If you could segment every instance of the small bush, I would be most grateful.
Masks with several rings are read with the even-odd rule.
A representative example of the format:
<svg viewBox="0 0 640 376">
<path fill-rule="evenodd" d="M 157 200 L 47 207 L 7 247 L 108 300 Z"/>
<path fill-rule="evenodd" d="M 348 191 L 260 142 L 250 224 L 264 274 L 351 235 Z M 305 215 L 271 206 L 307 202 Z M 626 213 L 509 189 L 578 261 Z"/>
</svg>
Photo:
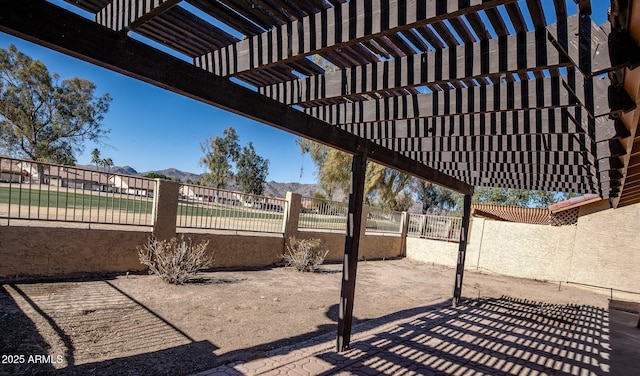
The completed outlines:
<svg viewBox="0 0 640 376">
<path fill-rule="evenodd" d="M 209 242 L 206 241 L 193 245 L 190 237 L 186 242 L 183 235 L 180 238 L 174 237 L 169 240 L 158 241 L 155 237 L 151 237 L 147 243 L 141 247 L 137 247 L 139 256 L 141 262 L 149 267 L 149 273 L 158 275 L 164 281 L 171 284 L 182 284 L 186 281 L 195 277 L 198 270 L 211 266 L 213 262 L 213 257 L 206 255 L 205 251 Z"/>
<path fill-rule="evenodd" d="M 287 266 L 292 266 L 299 271 L 314 271 L 317 267 L 323 263 L 329 251 L 328 250 L 323 252 L 321 249 L 321 239 L 298 239 L 291 237 L 286 247 L 287 251 L 282 257 L 287 261 Z"/>
</svg>

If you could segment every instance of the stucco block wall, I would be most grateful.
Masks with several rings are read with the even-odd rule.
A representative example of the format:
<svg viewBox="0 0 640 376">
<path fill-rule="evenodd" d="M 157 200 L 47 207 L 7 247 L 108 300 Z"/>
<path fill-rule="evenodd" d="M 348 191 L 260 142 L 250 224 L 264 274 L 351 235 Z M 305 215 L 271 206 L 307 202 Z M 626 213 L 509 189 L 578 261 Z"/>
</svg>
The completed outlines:
<svg viewBox="0 0 640 376">
<path fill-rule="evenodd" d="M 406 240 L 406 257 L 428 263 L 434 263 L 449 266 L 455 266 L 457 261 L 458 249 L 458 243 L 449 242 L 434 240 L 409 237 Z M 465 263 L 468 268 L 468 257 Z"/>
<path fill-rule="evenodd" d="M 640 292 L 640 204 L 612 210 L 595 211 L 598 207 L 586 207 L 582 209 L 578 221 L 576 237 L 569 277 L 570 281 L 614 288 L 627 291 Z"/>
<path fill-rule="evenodd" d="M 464 268 L 519 277 L 553 281 L 567 281 L 633 292 L 640 292 L 640 204 L 613 210 L 609 209 L 608 201 L 582 206 L 577 225 L 560 227 L 503 222 L 473 217 Z M 455 267 L 457 260 L 458 244 L 417 238 L 407 238 L 407 257 L 426 262 Z"/>
<path fill-rule="evenodd" d="M 359 253 L 359 259 L 387 259 L 401 256 L 402 246 L 402 239 L 399 235 L 391 234 L 374 234 L 365 234 L 361 242 Z M 297 233 L 297 238 L 304 239 L 317 238 L 321 240 L 323 249 L 329 250 L 326 261 L 342 261 L 344 253 L 345 241 L 346 236 L 340 233 L 301 231 Z"/>
<path fill-rule="evenodd" d="M 214 234 L 192 234 L 184 233 L 185 238 L 190 237 L 194 243 L 209 240 L 207 252 L 213 252 L 214 258 L 214 262 L 213 267 L 260 267 L 273 265 L 282 261 L 282 252 L 284 245 L 284 238 L 281 236 L 261 236 Z"/>
<path fill-rule="evenodd" d="M 134 232 L 45 227 L 12 227 L 0 228 L 0 276 L 33 275 L 61 275 L 77 273 L 120 272 L 144 270 L 144 265 L 140 264 L 137 253 L 136 246 L 144 243 L 150 234 L 143 232 Z"/>
<path fill-rule="evenodd" d="M 148 240 L 150 233 L 145 231 L 136 231 L 81 229 L 49 227 L 26 227 L 11 226 L 0 228 L 0 277 L 65 275 L 77 273 L 98 273 L 143 271 L 147 267 L 140 263 L 136 247 L 142 245 Z M 284 250 L 284 236 L 270 235 L 184 233 L 185 238 L 190 238 L 195 242 L 209 240 L 208 251 L 215 253 L 213 267 L 260 267 L 283 263 L 282 255 Z M 397 235 L 364 235 L 359 258 L 370 259 L 394 258 L 401 255 L 402 238 Z M 344 250 L 345 235 L 337 233 L 315 232 L 299 232 L 299 238 L 321 238 L 324 249 L 330 250 L 327 261 L 341 261 Z"/>
<path fill-rule="evenodd" d="M 560 227 L 503 222 L 486 220 L 483 227 L 482 242 L 479 246 L 479 254 L 477 258 L 469 257 L 471 264 L 466 267 L 478 265 L 479 269 L 506 275 L 543 280 L 559 281 L 565 279 L 569 272 L 576 228 L 575 226 L 564 226 Z"/>
</svg>

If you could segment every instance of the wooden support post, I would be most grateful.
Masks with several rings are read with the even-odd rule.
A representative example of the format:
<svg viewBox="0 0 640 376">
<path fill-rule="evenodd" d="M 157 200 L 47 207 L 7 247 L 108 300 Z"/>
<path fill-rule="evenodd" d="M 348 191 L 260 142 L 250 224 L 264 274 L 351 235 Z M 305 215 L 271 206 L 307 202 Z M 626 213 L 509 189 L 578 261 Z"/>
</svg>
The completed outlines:
<svg viewBox="0 0 640 376">
<path fill-rule="evenodd" d="M 461 297 L 465 261 L 467 241 L 469 233 L 469 228 L 471 212 L 471 195 L 467 194 L 464 198 L 464 203 L 462 223 L 460 234 L 460 238 L 457 264 L 456 275 L 452 305 L 455 307 L 459 305 Z"/>
<path fill-rule="evenodd" d="M 361 153 L 353 156 L 352 167 L 352 175 L 351 188 L 349 198 L 349 208 L 347 222 L 347 230 L 343 263 L 341 295 L 339 309 L 339 313 L 337 343 L 337 351 L 339 352 L 348 350 L 350 342 L 356 278 L 358 255 L 361 231 L 365 231 L 362 227 L 362 215 L 364 195 L 364 186 L 366 166 L 366 153 Z"/>
</svg>

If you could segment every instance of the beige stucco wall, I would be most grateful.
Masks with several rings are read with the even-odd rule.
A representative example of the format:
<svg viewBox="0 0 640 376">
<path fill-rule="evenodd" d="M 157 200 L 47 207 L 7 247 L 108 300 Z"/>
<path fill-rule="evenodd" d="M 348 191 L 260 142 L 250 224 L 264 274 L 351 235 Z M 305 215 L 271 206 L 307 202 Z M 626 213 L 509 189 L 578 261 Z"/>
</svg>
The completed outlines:
<svg viewBox="0 0 640 376">
<path fill-rule="evenodd" d="M 408 237 L 406 241 L 407 246 L 406 257 L 428 263 L 434 263 L 449 266 L 455 266 L 458 252 L 458 243 L 410 237 Z M 468 268 L 468 257 L 465 263 Z"/>
<path fill-rule="evenodd" d="M 468 267 L 479 266 L 479 270 L 507 275 L 542 280 L 558 281 L 565 280 L 570 268 L 576 226 L 563 226 L 559 227 L 516 223 L 507 223 L 498 221 L 484 220 L 481 244 L 477 245 L 476 257 L 470 257 Z"/>
<path fill-rule="evenodd" d="M 577 231 L 569 277 L 571 281 L 635 292 L 640 292 L 640 204 L 634 205 L 612 210 L 595 211 L 597 206 L 586 207 L 582 209 L 578 221 Z"/>
<path fill-rule="evenodd" d="M 65 275 L 79 273 L 131 272 L 144 270 L 145 266 L 140 264 L 136 247 L 145 243 L 150 235 L 148 231 L 105 230 L 81 228 L 37 227 L 2 226 L 0 230 L 0 277 Z M 261 267 L 282 263 L 282 256 L 284 248 L 284 237 L 280 235 L 226 233 L 228 232 L 208 233 L 184 233 L 195 242 L 209 240 L 208 250 L 214 253 L 214 267 Z M 398 257 L 401 251 L 401 239 L 399 235 L 364 235 L 359 258 L 364 259 L 378 259 Z M 329 250 L 328 261 L 341 261 L 344 250 L 345 235 L 337 233 L 317 232 L 299 232 L 300 238 L 321 238 L 324 248 Z"/>
<path fill-rule="evenodd" d="M 365 234 L 360 245 L 359 258 L 368 260 L 375 259 L 386 259 L 398 257 L 401 255 L 402 238 L 396 234 Z M 299 231 L 296 236 L 301 239 L 317 238 L 321 240 L 324 249 L 329 250 L 327 257 L 327 261 L 340 261 L 343 259 L 345 243 L 345 234 L 331 232 Z"/>
<path fill-rule="evenodd" d="M 0 228 L 0 277 L 22 275 L 62 275 L 76 273 L 121 272 L 143 270 L 143 266 L 139 263 L 136 246 L 145 242 L 149 234 L 145 232 L 98 230 L 46 227 L 20 227 L 13 226 Z"/>
<path fill-rule="evenodd" d="M 640 204 L 613 210 L 608 209 L 608 201 L 582 207 L 577 225 L 560 227 L 503 222 L 473 217 L 465 264 L 466 269 L 541 280 L 573 282 L 633 292 L 640 292 Z M 425 262 L 456 266 L 458 244 L 415 238 L 407 238 L 407 257 Z"/>
<path fill-rule="evenodd" d="M 190 237 L 195 242 L 199 242 L 207 239 L 209 243 L 207 250 L 214 253 L 214 262 L 213 267 L 219 268 L 232 267 L 261 267 L 268 266 L 279 263 L 282 259 L 281 257 L 284 244 L 284 237 L 278 236 L 242 235 L 234 234 L 184 234 L 185 237 Z"/>
</svg>

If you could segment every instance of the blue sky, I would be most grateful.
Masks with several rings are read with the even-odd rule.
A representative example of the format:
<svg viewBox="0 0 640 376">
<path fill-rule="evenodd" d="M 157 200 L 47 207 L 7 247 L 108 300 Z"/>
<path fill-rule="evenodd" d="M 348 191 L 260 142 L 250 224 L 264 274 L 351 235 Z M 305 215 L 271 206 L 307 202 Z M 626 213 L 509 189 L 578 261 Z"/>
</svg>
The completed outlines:
<svg viewBox="0 0 640 376">
<path fill-rule="evenodd" d="M 109 93 L 113 100 L 103 122 L 104 128 L 111 130 L 105 145 L 87 144 L 85 152 L 77 158 L 79 164 L 90 164 L 92 148 L 98 147 L 103 158 L 109 157 L 119 166 L 128 165 L 140 172 L 165 169 L 171 167 L 194 173 L 201 173 L 206 171 L 198 162 L 202 155 L 199 144 L 210 136 L 222 135 L 223 130 L 232 126 L 240 136 L 240 144 L 253 143 L 257 154 L 270 160 L 268 181 L 315 183 L 314 165 L 308 156 L 302 156 L 294 141 L 296 137 L 291 134 L 196 101 L 87 63 L 0 32 L 0 49 L 13 44 L 21 51 L 45 63 L 51 73 L 56 72 L 63 78 L 76 76 L 86 78 L 97 84 L 97 94 Z"/>
<path fill-rule="evenodd" d="M 43 61 L 52 73 L 56 72 L 63 78 L 76 76 L 86 78 L 96 83 L 99 95 L 109 93 L 113 100 L 103 122 L 104 128 L 111 130 L 105 145 L 87 144 L 85 152 L 78 156 L 78 164 L 89 164 L 91 159 L 90 153 L 96 146 L 100 149 L 103 157 L 110 157 L 116 165 L 128 165 L 140 172 L 173 168 L 196 173 L 206 172 L 198 162 L 202 154 L 199 144 L 208 137 L 221 135 L 223 130 L 230 126 L 235 128 L 242 144 L 252 141 L 258 154 L 270 160 L 270 172 L 267 180 L 282 182 L 292 182 L 311 183 L 315 181 L 315 167 L 308 156 L 302 156 L 294 141 L 296 137 L 288 133 L 227 112 L 216 108 L 50 50 L 0 32 L 0 48 L 5 48 L 10 44 L 16 45 L 18 49 L 35 59 Z M 605 21 L 608 1 L 593 1 L 594 20 L 599 24 Z M 553 9 L 547 9 L 552 2 L 544 0 L 546 14 L 555 16 Z M 574 4 L 569 13 L 576 13 Z"/>
</svg>

